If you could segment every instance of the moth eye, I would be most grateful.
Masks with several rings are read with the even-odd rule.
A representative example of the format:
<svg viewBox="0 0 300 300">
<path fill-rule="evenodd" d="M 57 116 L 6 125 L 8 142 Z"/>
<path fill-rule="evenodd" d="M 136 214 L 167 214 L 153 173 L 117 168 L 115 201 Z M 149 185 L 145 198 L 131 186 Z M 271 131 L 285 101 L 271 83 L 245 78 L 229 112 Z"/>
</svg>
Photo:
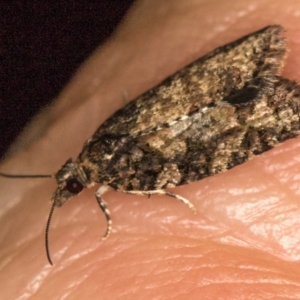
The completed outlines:
<svg viewBox="0 0 300 300">
<path fill-rule="evenodd" d="M 77 194 L 81 192 L 82 191 L 84 187 L 83 186 L 77 179 L 73 178 L 69 180 L 68 180 L 66 185 L 66 189 L 71 193 L 73 194 Z"/>
</svg>

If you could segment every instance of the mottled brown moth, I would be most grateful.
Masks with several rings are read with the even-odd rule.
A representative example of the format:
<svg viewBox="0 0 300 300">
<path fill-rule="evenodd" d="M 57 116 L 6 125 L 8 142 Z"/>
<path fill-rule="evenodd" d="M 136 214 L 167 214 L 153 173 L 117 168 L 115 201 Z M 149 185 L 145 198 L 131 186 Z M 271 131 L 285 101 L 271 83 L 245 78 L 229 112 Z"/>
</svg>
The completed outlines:
<svg viewBox="0 0 300 300">
<path fill-rule="evenodd" d="M 283 30 L 281 26 L 274 25 L 262 29 L 213 51 L 177 72 L 149 91 L 132 101 L 116 112 L 99 127 L 95 133 L 84 145 L 82 151 L 74 162 L 70 158 L 55 175 L 12 175 L 0 173 L 3 177 L 55 177 L 58 186 L 52 197 L 53 202 L 46 229 L 46 247 L 48 259 L 52 265 L 48 244 L 48 234 L 51 218 L 55 207 L 60 207 L 69 199 L 77 195 L 85 188 L 98 184 L 103 184 L 96 192 L 96 199 L 107 220 L 107 228 L 103 238 L 109 237 L 112 227 L 111 214 L 102 196 L 109 188 L 131 194 L 140 195 L 168 195 L 177 199 L 188 205 L 194 213 L 195 207 L 186 199 L 179 195 L 166 191 L 170 188 L 199 180 L 225 171 L 250 159 L 272 148 L 276 145 L 299 134 L 300 88 L 298 84 L 280 76 L 286 52 L 286 41 L 282 34 Z"/>
</svg>

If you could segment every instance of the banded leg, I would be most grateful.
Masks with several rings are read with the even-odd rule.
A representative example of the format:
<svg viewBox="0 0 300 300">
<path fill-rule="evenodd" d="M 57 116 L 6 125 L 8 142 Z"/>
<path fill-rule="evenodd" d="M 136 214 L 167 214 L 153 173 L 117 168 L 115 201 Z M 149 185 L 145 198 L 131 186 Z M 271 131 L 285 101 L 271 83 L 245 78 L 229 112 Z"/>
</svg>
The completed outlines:
<svg viewBox="0 0 300 300">
<path fill-rule="evenodd" d="M 103 237 L 102 236 L 102 240 L 105 240 L 110 234 L 112 230 L 112 221 L 111 217 L 110 212 L 105 201 L 103 200 L 102 195 L 110 189 L 110 187 L 108 186 L 103 185 L 96 191 L 95 195 L 98 203 L 106 218 L 107 222 L 107 228 L 105 233 Z"/>
<path fill-rule="evenodd" d="M 195 215 L 197 213 L 195 208 L 193 204 L 190 201 L 183 197 L 177 194 L 172 193 L 164 190 L 153 190 L 149 191 L 122 191 L 129 194 L 138 195 L 149 195 L 147 196 L 156 195 L 166 195 L 175 198 L 179 200 L 188 206 L 192 211 Z"/>
</svg>

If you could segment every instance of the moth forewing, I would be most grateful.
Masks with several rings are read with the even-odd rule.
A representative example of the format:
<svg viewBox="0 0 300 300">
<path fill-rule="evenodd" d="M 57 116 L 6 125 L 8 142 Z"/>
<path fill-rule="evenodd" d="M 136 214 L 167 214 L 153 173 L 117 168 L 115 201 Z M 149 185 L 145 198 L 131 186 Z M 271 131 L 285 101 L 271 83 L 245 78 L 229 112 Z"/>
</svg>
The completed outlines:
<svg viewBox="0 0 300 300">
<path fill-rule="evenodd" d="M 270 149 L 280 143 L 299 134 L 299 106 L 300 88 L 298 84 L 280 76 L 286 53 L 286 43 L 281 25 L 269 26 L 226 45 L 218 48 L 180 70 L 157 86 L 137 98 L 115 113 L 100 126 L 92 137 L 84 144 L 83 149 L 75 161 L 68 160 L 54 176 L 49 175 L 45 177 L 55 177 L 58 187 L 52 198 L 53 204 L 46 228 L 46 244 L 48 260 L 51 263 L 47 236 L 53 209 L 62 205 L 69 199 L 78 194 L 85 188 L 97 184 L 103 185 L 96 191 L 96 199 L 107 220 L 107 227 L 104 238 L 110 234 L 112 223 L 110 212 L 103 198 L 105 193 L 109 188 L 135 195 L 167 195 L 183 202 L 195 213 L 195 208 L 189 201 L 180 195 L 172 193 L 167 189 L 199 180 L 227 170 L 248 160 L 253 157 Z M 37 175 L 12 175 L 0 173 L 1 176 L 22 178 L 27 177 L 44 177 Z"/>
</svg>

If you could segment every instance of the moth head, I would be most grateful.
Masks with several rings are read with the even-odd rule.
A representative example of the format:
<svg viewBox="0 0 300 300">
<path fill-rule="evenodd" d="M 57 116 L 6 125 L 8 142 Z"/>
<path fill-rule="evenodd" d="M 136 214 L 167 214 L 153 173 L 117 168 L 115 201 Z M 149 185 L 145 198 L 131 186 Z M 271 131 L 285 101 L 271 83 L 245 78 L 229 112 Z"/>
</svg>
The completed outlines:
<svg viewBox="0 0 300 300">
<path fill-rule="evenodd" d="M 73 162 L 70 158 L 55 175 L 58 186 L 56 190 L 53 195 L 52 200 L 55 204 L 56 208 L 62 206 L 67 200 L 77 195 L 88 185 L 88 181 L 87 174 L 84 170 L 77 162 Z"/>
</svg>

